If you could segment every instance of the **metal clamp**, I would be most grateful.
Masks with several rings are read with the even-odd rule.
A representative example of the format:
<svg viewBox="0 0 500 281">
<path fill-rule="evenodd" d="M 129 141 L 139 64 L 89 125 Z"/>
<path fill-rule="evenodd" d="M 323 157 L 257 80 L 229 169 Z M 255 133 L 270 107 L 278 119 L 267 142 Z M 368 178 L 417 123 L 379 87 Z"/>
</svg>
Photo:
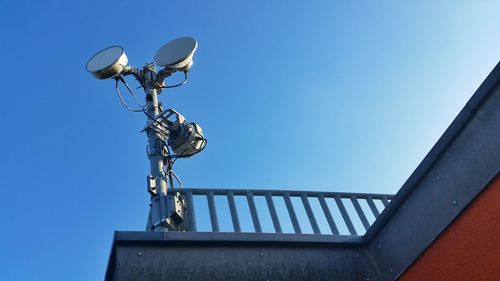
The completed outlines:
<svg viewBox="0 0 500 281">
<path fill-rule="evenodd" d="M 151 194 L 151 196 L 156 196 L 157 194 L 157 187 L 156 176 L 148 175 L 147 178 L 147 192 Z"/>
</svg>

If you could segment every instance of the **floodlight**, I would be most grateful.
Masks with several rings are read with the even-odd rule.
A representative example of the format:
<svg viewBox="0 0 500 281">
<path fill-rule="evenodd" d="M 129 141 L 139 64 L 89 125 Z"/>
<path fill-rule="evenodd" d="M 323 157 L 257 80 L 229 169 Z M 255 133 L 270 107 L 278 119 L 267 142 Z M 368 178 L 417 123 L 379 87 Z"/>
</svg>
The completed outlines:
<svg viewBox="0 0 500 281">
<path fill-rule="evenodd" d="M 204 149 L 206 145 L 206 139 L 204 139 L 203 134 L 201 127 L 197 124 L 192 122 L 185 122 L 174 131 L 170 131 L 171 133 L 168 143 L 171 147 L 175 154 L 180 157 L 188 157 L 195 154 Z"/>
<path fill-rule="evenodd" d="M 199 152 L 205 148 L 207 142 L 203 135 L 203 131 L 199 125 L 195 123 L 186 121 L 183 115 L 182 115 L 173 109 L 167 109 L 166 111 L 161 113 L 160 116 L 165 116 L 160 119 L 169 131 L 168 145 L 172 148 L 177 157 L 189 157 Z"/>
<path fill-rule="evenodd" d="M 123 48 L 119 46 L 113 46 L 107 48 L 100 51 L 90 58 L 86 65 L 86 69 L 95 77 L 98 79 L 102 79 L 113 78 L 121 74 L 128 62 L 128 59 L 125 53 Z"/>
<path fill-rule="evenodd" d="M 193 55 L 197 48 L 197 43 L 195 39 L 191 37 L 180 37 L 169 42 L 161 47 L 156 53 L 154 59 L 157 64 L 167 69 L 171 69 L 175 71 L 186 71 L 191 67 L 193 63 L 192 59 Z"/>
</svg>

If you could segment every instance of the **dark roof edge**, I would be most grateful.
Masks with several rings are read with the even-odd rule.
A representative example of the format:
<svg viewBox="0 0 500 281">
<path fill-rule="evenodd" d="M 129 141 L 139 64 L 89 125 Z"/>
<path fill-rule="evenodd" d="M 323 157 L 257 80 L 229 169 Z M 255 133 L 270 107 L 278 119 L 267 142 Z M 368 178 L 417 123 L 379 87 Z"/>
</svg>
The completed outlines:
<svg viewBox="0 0 500 281">
<path fill-rule="evenodd" d="M 115 243 L 116 245 L 115 238 L 117 235 L 116 231 L 115 231 L 112 244 L 111 246 L 110 253 L 107 266 L 106 267 L 105 276 L 104 280 L 107 281 L 113 281 L 113 276 L 115 268 L 116 257 L 116 253 L 115 248 L 116 250 Z"/>
<path fill-rule="evenodd" d="M 227 244 L 236 244 L 241 243 L 245 244 L 254 243 L 263 244 L 270 243 L 274 245 L 286 244 L 284 245 L 304 244 L 315 245 L 313 244 L 344 245 L 361 245 L 366 243 L 362 236 L 338 235 L 295 234 L 281 233 L 261 233 L 229 232 L 159 232 L 137 231 L 115 231 L 114 244 L 147 244 L 177 243 L 207 243 L 211 245 L 221 242 Z"/>
<path fill-rule="evenodd" d="M 493 88 L 500 82 L 500 63 L 498 63 L 476 91 L 434 146 L 399 190 L 386 208 L 364 235 L 364 237 L 368 242 L 372 240 L 378 232 L 405 201 L 418 185 L 420 181 L 439 159 L 443 153 L 452 143 L 471 119 L 484 102 L 492 92 Z"/>
<path fill-rule="evenodd" d="M 364 246 L 366 242 L 362 236 L 351 236 L 303 234 L 252 233 L 218 232 L 161 232 L 139 231 L 115 231 L 111 252 L 105 274 L 105 281 L 113 281 L 116 265 L 116 247 L 127 245 L 140 246 L 161 246 L 172 244 L 179 245 L 218 246 L 222 245 L 226 246 L 264 247 L 318 247 L 322 248 L 329 247 L 334 247 L 339 249 L 352 248 L 359 248 Z"/>
</svg>

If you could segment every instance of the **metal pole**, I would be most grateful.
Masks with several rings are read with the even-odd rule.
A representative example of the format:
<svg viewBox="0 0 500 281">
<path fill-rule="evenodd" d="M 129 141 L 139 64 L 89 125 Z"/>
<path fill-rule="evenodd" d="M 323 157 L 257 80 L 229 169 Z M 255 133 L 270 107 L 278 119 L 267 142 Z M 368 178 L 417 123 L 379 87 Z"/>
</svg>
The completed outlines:
<svg viewBox="0 0 500 281">
<path fill-rule="evenodd" d="M 162 140 L 158 133 L 150 129 L 147 134 L 148 136 L 149 153 L 150 167 L 150 171 L 152 176 L 156 177 L 157 189 L 157 195 L 166 194 L 167 192 L 167 187 L 165 179 L 164 181 L 163 168 L 163 156 L 156 150 L 158 147 L 158 143 Z M 147 111 L 149 115 L 154 116 L 158 115 L 158 111 L 157 94 L 155 89 L 151 89 L 148 96 L 153 100 L 148 102 L 147 107 Z M 152 124 L 154 122 L 148 118 L 148 124 Z"/>
<path fill-rule="evenodd" d="M 150 174 L 154 179 L 156 183 L 156 196 L 152 197 L 152 202 L 155 197 L 161 197 L 167 195 L 167 182 L 166 182 L 163 170 L 164 164 L 162 152 L 164 146 L 160 146 L 164 140 L 161 135 L 152 129 L 147 130 L 148 142 L 148 157 L 150 161 Z M 153 128 L 155 127 L 154 123 L 156 122 L 149 117 L 156 118 L 160 111 L 158 99 L 159 91 L 154 87 L 154 83 L 156 83 L 157 74 L 153 65 L 149 65 L 144 68 L 143 78 L 144 80 L 144 90 L 146 94 L 146 111 L 149 116 L 147 119 L 146 127 Z M 153 231 L 168 231 L 167 227 L 161 225 L 153 226 Z M 162 214 L 159 218 L 163 219 Z"/>
</svg>

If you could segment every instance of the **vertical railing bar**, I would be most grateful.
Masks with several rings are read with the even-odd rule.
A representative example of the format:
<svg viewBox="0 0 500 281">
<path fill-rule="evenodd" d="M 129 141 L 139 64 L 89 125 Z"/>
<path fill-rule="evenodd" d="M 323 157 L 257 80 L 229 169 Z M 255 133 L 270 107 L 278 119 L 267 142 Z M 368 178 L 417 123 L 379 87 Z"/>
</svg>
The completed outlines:
<svg viewBox="0 0 500 281">
<path fill-rule="evenodd" d="M 235 232 L 241 232 L 240 224 L 237 210 L 234 198 L 234 196 L 233 192 L 229 191 L 227 195 L 228 203 L 230 210 L 231 217 L 233 225 L 233 228 Z"/>
<path fill-rule="evenodd" d="M 265 197 L 272 220 L 276 233 L 282 233 L 282 231 L 275 207 L 271 194 L 272 193 L 266 193 Z"/>
<path fill-rule="evenodd" d="M 247 200 L 249 207 L 253 223 L 255 231 L 255 232 L 260 233 L 262 232 L 262 230 L 258 215 L 255 205 L 253 194 L 249 192 L 246 196 L 247 196 Z"/>
<path fill-rule="evenodd" d="M 329 208 L 327 204 L 323 195 L 321 193 L 319 196 L 318 194 L 318 199 L 322 208 L 323 212 L 324 213 L 328 223 L 332 232 L 332 234 L 339 234 L 338 228 L 337 227 L 335 223 Z"/>
<path fill-rule="evenodd" d="M 371 210 L 375 217 L 376 219 L 380 214 L 380 213 L 377 208 L 374 202 L 372 197 L 370 196 L 368 196 L 368 198 L 366 200 Z"/>
<path fill-rule="evenodd" d="M 301 196 L 300 196 L 305 209 L 307 215 L 314 233 L 317 234 L 321 234 L 321 233 L 316 220 L 313 213 L 307 197 L 305 193 L 302 193 Z"/>
<path fill-rule="evenodd" d="M 357 233 L 355 229 L 347 211 L 340 197 L 339 195 L 335 196 L 335 201 L 337 205 L 347 227 L 351 235 L 357 235 Z"/>
<path fill-rule="evenodd" d="M 194 204 L 193 195 L 192 191 L 188 191 L 185 196 L 186 200 L 188 221 L 189 223 L 189 231 L 197 231 L 196 220 L 195 215 L 195 211 Z"/>
<path fill-rule="evenodd" d="M 208 203 L 210 218 L 213 232 L 219 232 L 219 226 L 218 222 L 216 209 L 215 204 L 214 196 L 213 192 L 209 191 L 207 195 L 207 199 Z"/>
<path fill-rule="evenodd" d="M 383 203 L 384 207 L 388 207 L 386 206 L 390 203 L 389 202 L 387 198 L 387 196 L 383 196 L 381 199 L 382 203 Z"/>
<path fill-rule="evenodd" d="M 370 226 L 370 224 L 367 219 L 365 214 L 364 213 L 363 209 L 362 209 L 356 196 L 352 196 L 350 199 L 361 221 L 366 231 L 367 230 L 368 230 Z"/>
<path fill-rule="evenodd" d="M 292 223 L 295 233 L 300 234 L 302 233 L 296 214 L 294 210 L 293 204 L 292 204 L 289 193 L 285 193 L 283 197 Z"/>
</svg>

